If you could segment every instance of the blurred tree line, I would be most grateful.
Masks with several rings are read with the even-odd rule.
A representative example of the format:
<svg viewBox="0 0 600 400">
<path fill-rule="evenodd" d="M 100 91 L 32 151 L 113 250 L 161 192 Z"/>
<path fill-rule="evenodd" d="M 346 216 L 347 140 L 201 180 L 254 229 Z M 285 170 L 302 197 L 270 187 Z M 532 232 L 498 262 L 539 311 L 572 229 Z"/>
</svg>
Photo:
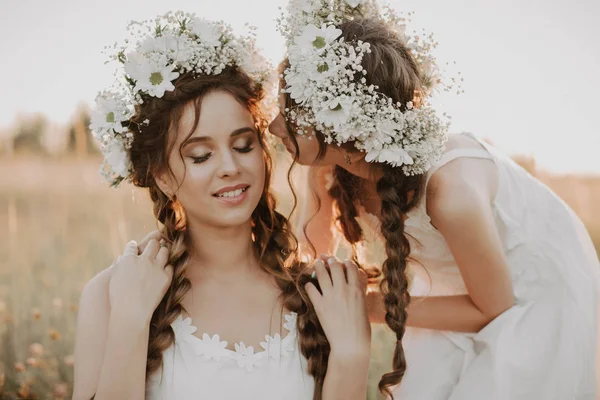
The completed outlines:
<svg viewBox="0 0 600 400">
<path fill-rule="evenodd" d="M 82 103 L 76 110 L 70 120 L 65 124 L 58 124 L 49 120 L 44 114 L 39 113 L 18 115 L 13 122 L 12 126 L 0 132 L 0 156 L 26 155 L 49 156 L 70 156 L 85 157 L 100 154 L 99 149 L 96 142 L 91 133 L 89 126 L 91 120 L 89 107 Z"/>
</svg>

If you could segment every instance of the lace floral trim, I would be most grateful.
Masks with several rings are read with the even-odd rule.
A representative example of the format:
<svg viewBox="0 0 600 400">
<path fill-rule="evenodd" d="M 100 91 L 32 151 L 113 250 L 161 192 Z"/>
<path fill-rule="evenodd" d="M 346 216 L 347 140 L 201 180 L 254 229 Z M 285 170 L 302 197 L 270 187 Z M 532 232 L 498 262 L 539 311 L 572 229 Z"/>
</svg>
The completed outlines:
<svg viewBox="0 0 600 400">
<path fill-rule="evenodd" d="M 286 356 L 294 351 L 296 339 L 296 328 L 297 314 L 293 312 L 284 316 L 285 320 L 283 327 L 289 332 L 283 339 L 279 333 L 273 336 L 265 335 L 265 341 L 260 343 L 262 350 L 255 352 L 254 346 L 247 346 L 242 342 L 234 344 L 234 350 L 227 349 L 228 341 L 220 341 L 220 337 L 217 333 L 211 337 L 208 333 L 204 333 L 201 338 L 193 334 L 198 330 L 192 323 L 192 319 L 188 317 L 184 319 L 181 315 L 173 322 L 172 326 L 177 340 L 183 342 L 190 344 L 194 349 L 196 355 L 202 356 L 204 360 L 213 360 L 219 362 L 223 360 L 232 360 L 236 362 L 239 367 L 251 371 L 256 367 L 266 364 L 269 359 L 276 360 Z"/>
</svg>

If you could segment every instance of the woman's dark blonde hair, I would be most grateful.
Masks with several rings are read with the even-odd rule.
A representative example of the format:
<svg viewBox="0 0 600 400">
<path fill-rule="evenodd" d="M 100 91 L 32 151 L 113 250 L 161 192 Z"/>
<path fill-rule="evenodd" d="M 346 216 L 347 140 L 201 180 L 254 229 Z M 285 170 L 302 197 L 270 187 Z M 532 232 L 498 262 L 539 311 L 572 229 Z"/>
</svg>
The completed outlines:
<svg viewBox="0 0 600 400">
<path fill-rule="evenodd" d="M 401 382 L 406 370 L 406 361 L 401 340 L 405 332 L 407 316 L 406 310 L 411 298 L 408 292 L 407 263 L 410 253 L 410 244 L 404 229 L 404 219 L 407 212 L 416 206 L 421 199 L 425 181 L 424 175 L 406 176 L 401 169 L 385 164 L 380 164 L 381 176 L 376 186 L 381 202 L 380 218 L 381 222 L 381 232 L 385 240 L 386 259 L 382 266 L 383 278 L 380 288 L 384 299 L 386 310 L 386 324 L 395 332 L 397 341 L 393 359 L 393 371 L 383 375 L 379 383 L 379 390 L 392 397 L 391 388 Z M 405 44 L 391 28 L 383 22 L 373 19 L 361 18 L 343 23 L 339 27 L 346 42 L 364 41 L 370 44 L 371 52 L 364 55 L 362 65 L 366 72 L 367 85 L 376 85 L 378 91 L 388 96 L 396 103 L 406 104 L 410 101 L 415 101 L 421 88 L 421 81 L 417 65 Z M 358 214 L 358 206 L 363 199 L 364 180 L 352 174 L 337 165 L 333 172 L 334 180 L 329 193 L 335 201 L 337 209 L 337 221 L 346 239 L 353 247 L 363 239 L 363 232 L 356 218 Z M 316 135 L 319 143 L 319 157 L 323 157 L 328 148 L 322 133 L 317 131 Z M 295 127 L 289 126 L 290 139 L 297 148 L 296 159 L 299 151 L 293 132 Z M 286 109 L 298 107 L 290 97 L 286 95 Z M 287 60 L 280 67 L 286 68 Z"/>
<path fill-rule="evenodd" d="M 130 123 L 130 129 L 134 135 L 131 151 L 134 185 L 148 189 L 156 218 L 162 225 L 161 231 L 170 248 L 168 264 L 173 266 L 174 272 L 171 284 L 151 319 L 147 361 L 147 377 L 161 367 L 165 350 L 174 343 L 175 337 L 171 324 L 184 310 L 182 300 L 192 286 L 185 273 L 190 261 L 184 214 L 176 198 L 169 198 L 159 189 L 155 177 L 166 171 L 171 172 L 168 162 L 174 143 L 172 132 L 176 130 L 186 105 L 193 104 L 195 112 L 195 120 L 190 135 L 196 130 L 201 110 L 201 102 L 204 96 L 213 91 L 223 91 L 230 94 L 252 113 L 265 159 L 265 186 L 259 202 L 252 215 L 253 241 L 262 268 L 274 277 L 281 292 L 282 305 L 287 310 L 298 313 L 299 347 L 308 360 L 309 370 L 316 380 L 315 399 L 320 399 L 330 348 L 320 324 L 304 290 L 304 285 L 310 278 L 302 272 L 305 268 L 297 259 L 297 242 L 291 231 L 287 219 L 276 211 L 276 201 L 270 190 L 272 161 L 265 144 L 264 131 L 266 123 L 260 104 L 264 95 L 263 88 L 256 84 L 243 72 L 235 68 L 227 68 L 220 75 L 198 76 L 184 74 L 174 81 L 175 89 L 158 98 L 146 96 L 138 107 Z M 148 125 L 144 124 L 145 119 L 150 121 Z"/>
</svg>

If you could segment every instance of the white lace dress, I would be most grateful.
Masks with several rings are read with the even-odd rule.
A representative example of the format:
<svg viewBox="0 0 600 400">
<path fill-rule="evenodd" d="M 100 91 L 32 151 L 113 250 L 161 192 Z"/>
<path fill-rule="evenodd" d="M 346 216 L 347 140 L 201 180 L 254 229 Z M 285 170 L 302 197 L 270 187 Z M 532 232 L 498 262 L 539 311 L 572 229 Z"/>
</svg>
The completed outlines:
<svg viewBox="0 0 600 400">
<path fill-rule="evenodd" d="M 228 343 L 220 339 L 219 335 L 198 334 L 190 318 L 178 317 L 172 325 L 175 333 L 175 343 L 163 353 L 164 361 L 163 368 L 150 377 L 146 393 L 146 400 L 227 400 L 250 399 L 273 400 L 313 400 L 314 380 L 306 371 L 306 361 L 299 351 L 296 324 L 297 314 L 291 313 L 286 315 L 284 327 L 288 332 L 284 337 L 267 335 L 264 342 L 260 343 L 261 349 L 255 349 L 242 343 L 236 343 L 233 350 L 228 348 Z"/>
<path fill-rule="evenodd" d="M 598 337 L 598 294 L 600 266 L 594 247 L 584 226 L 571 209 L 550 190 L 507 157 L 498 153 L 490 146 L 480 141 L 482 149 L 457 149 L 448 151 L 437 166 L 430 171 L 429 176 L 444 164 L 460 157 L 491 159 L 498 168 L 499 184 L 497 196 L 493 204 L 497 228 L 510 269 L 514 290 L 515 306 L 503 313 L 477 334 L 470 334 L 409 328 L 403 341 L 407 360 L 407 371 L 402 383 L 394 392 L 396 400 L 596 400 L 596 356 Z M 405 230 L 411 237 L 411 256 L 425 268 L 415 268 L 416 276 L 411 290 L 412 294 L 436 296 L 466 294 L 466 288 L 458 267 L 443 237 L 431 224 L 424 197 L 419 206 L 409 213 Z M 380 230 L 377 218 L 363 212 L 361 223 L 372 230 Z"/>
</svg>

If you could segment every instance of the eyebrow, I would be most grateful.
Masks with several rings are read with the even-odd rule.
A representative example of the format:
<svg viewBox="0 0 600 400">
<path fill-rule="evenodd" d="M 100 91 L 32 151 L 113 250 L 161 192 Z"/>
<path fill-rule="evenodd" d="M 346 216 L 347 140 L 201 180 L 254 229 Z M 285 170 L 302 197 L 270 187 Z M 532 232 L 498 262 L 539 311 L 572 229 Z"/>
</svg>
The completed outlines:
<svg viewBox="0 0 600 400">
<path fill-rule="evenodd" d="M 192 137 L 188 139 L 183 143 L 182 147 L 184 147 L 194 143 L 204 143 L 214 140 L 210 137 L 206 136 L 195 136 L 197 137 Z M 256 133 L 256 129 L 251 127 L 245 127 L 234 130 L 230 135 L 230 138 L 234 138 L 248 132 Z"/>
</svg>

